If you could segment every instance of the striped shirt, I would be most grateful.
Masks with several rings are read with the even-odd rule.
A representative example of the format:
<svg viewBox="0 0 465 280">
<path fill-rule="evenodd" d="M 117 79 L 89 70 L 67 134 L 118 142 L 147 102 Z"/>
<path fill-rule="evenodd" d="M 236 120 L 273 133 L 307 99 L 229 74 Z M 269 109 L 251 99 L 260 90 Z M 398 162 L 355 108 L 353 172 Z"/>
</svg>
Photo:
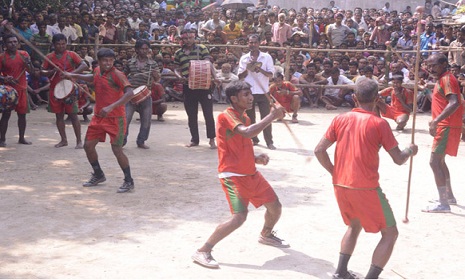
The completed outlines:
<svg viewBox="0 0 465 280">
<path fill-rule="evenodd" d="M 151 76 L 151 72 L 154 70 L 159 71 L 158 63 L 151 59 L 148 59 L 142 68 L 139 67 L 137 61 L 137 57 L 133 57 L 128 63 L 126 71 L 129 81 L 134 88 L 136 88 L 144 85 L 150 88 L 153 79 Z"/>
<path fill-rule="evenodd" d="M 189 72 L 190 60 L 205 60 L 210 58 L 210 54 L 209 51 L 206 46 L 200 44 L 196 44 L 193 48 L 189 53 L 190 54 L 186 54 L 184 49 L 182 48 L 178 50 L 175 52 L 174 63 L 179 66 L 179 67 L 181 71 L 181 75 L 186 78 L 188 78 Z"/>
</svg>

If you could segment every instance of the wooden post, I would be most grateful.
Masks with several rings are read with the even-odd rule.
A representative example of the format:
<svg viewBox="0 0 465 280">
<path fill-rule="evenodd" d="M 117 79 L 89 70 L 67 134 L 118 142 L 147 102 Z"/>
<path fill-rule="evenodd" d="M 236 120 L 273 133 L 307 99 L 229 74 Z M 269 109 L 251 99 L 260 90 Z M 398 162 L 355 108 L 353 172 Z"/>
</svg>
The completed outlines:
<svg viewBox="0 0 465 280">
<path fill-rule="evenodd" d="M 285 80 L 288 81 L 290 80 L 290 74 L 289 72 L 290 68 L 291 52 L 291 48 L 292 47 L 288 46 L 286 48 L 286 66 L 284 70 L 285 74 Z"/>
</svg>

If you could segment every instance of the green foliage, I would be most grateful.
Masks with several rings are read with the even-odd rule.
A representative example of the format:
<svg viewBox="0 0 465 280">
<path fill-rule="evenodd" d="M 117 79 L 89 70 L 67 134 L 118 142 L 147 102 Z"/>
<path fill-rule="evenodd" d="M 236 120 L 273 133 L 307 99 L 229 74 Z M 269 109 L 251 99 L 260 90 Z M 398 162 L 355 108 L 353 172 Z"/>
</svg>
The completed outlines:
<svg viewBox="0 0 465 280">
<path fill-rule="evenodd" d="M 456 14 L 465 14 L 465 5 L 461 5 L 463 6 L 460 6 L 457 10 Z"/>
</svg>

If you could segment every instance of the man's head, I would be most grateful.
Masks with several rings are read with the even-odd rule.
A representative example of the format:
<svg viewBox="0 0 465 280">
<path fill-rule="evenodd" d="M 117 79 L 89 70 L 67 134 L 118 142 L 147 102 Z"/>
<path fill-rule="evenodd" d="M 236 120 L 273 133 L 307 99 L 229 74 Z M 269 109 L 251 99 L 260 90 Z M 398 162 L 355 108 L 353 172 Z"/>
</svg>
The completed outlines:
<svg viewBox="0 0 465 280">
<path fill-rule="evenodd" d="M 227 98 L 234 107 L 240 107 L 237 109 L 251 109 L 253 104 L 253 96 L 251 90 L 251 85 L 246 82 L 238 80 L 240 81 L 233 81 L 226 87 L 225 92 Z"/>
<path fill-rule="evenodd" d="M 426 60 L 428 69 L 432 75 L 438 78 L 444 73 L 447 71 L 448 64 L 448 60 L 446 56 L 441 53 L 437 53 L 432 55 Z"/>
<path fill-rule="evenodd" d="M 108 71 L 109 70 L 113 67 L 116 55 L 115 54 L 113 50 L 108 48 L 101 48 L 97 53 L 97 59 L 102 72 Z"/>
<path fill-rule="evenodd" d="M 363 77 L 359 77 L 361 78 L 357 79 L 355 96 L 356 100 L 359 104 L 367 104 L 374 103 L 378 95 L 378 83 L 375 81 L 371 79 Z"/>
</svg>

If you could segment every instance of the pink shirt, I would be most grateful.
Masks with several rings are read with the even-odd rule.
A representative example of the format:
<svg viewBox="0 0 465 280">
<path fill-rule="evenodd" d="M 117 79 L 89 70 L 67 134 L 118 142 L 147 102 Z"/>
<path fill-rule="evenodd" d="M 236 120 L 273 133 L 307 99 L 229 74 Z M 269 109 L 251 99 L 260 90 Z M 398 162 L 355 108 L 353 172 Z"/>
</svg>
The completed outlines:
<svg viewBox="0 0 465 280">
<path fill-rule="evenodd" d="M 272 29 L 273 36 L 272 37 L 272 41 L 280 43 L 281 47 L 284 42 L 286 42 L 292 35 L 292 27 L 288 24 L 285 23 L 283 26 L 280 26 L 279 22 L 277 22 L 273 24 Z"/>
</svg>

